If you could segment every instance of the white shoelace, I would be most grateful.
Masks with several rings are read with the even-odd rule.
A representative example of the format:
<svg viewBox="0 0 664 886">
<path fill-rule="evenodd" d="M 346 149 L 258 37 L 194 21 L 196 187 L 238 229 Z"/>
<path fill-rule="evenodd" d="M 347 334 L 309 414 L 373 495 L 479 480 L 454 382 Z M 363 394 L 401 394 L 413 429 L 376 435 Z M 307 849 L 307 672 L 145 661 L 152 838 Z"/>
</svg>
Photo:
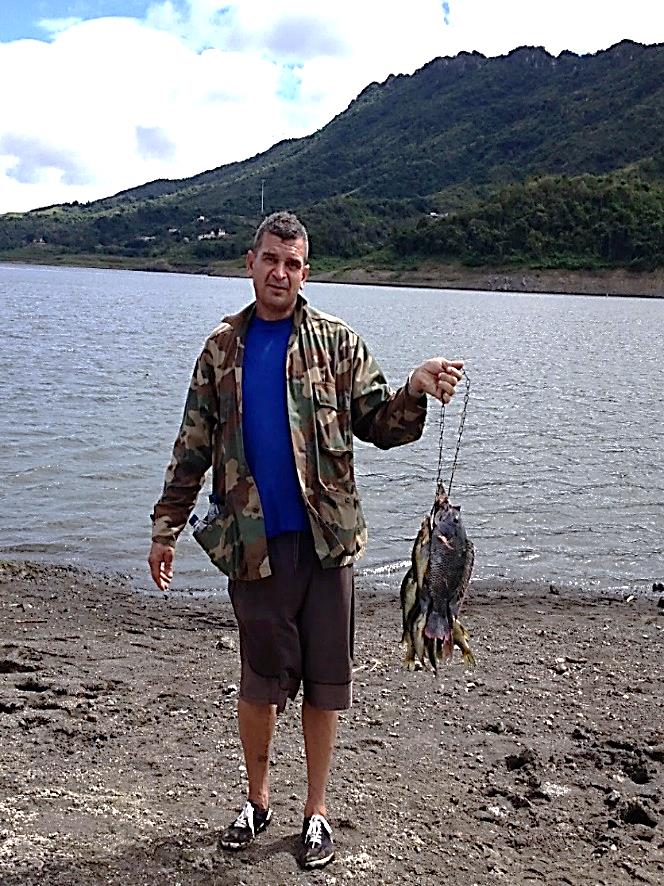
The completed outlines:
<svg viewBox="0 0 664 886">
<path fill-rule="evenodd" d="M 247 802 L 234 823 L 234 827 L 243 828 L 248 826 L 253 834 L 255 834 L 254 821 L 254 809 L 250 802 Z"/>
<path fill-rule="evenodd" d="M 308 827 L 305 839 L 305 843 L 310 843 L 314 848 L 322 843 L 322 835 L 323 827 L 325 826 L 329 833 L 329 827 L 323 817 L 315 813 L 311 818 Z"/>
</svg>

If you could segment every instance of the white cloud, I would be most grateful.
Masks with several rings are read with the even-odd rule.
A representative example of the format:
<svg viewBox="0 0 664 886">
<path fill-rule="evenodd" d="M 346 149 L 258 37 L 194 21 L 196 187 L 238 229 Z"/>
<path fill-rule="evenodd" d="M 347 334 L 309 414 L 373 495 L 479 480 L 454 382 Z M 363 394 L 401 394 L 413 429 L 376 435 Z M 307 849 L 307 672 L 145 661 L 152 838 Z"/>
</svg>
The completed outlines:
<svg viewBox="0 0 664 886">
<path fill-rule="evenodd" d="M 182 177 L 267 149 L 276 140 L 290 134 L 276 95 L 279 81 L 279 67 L 268 60 L 212 49 L 198 52 L 167 32 L 147 27 L 134 20 L 113 18 L 82 22 L 58 34 L 50 44 L 29 40 L 0 45 L 0 82 L 12 82 L 12 88 L 0 94 L 0 211 L 19 210 L 59 201 L 93 199 L 159 177 Z M 264 95 L 259 114 L 248 111 L 253 96 Z M 50 162 L 49 149 L 59 162 Z"/>
<path fill-rule="evenodd" d="M 630 0 L 629 4 L 621 0 L 450 0 L 450 25 L 456 34 L 456 42 L 465 50 L 475 49 L 487 55 L 497 55 L 505 53 L 517 46 L 528 45 L 542 46 L 555 56 L 566 49 L 580 54 L 599 51 L 625 39 L 648 43 L 664 40 L 664 9 L 660 0 Z"/>
<path fill-rule="evenodd" d="M 320 127 L 340 111 L 371 81 L 384 79 L 391 73 L 409 73 L 436 56 L 475 50 L 494 56 L 522 44 L 543 45 L 554 54 L 566 48 L 579 52 L 597 51 L 625 38 L 651 43 L 664 38 L 664 24 L 659 2 L 632 0 L 627 9 L 614 0 L 447 0 L 409 0 L 408 4 L 390 4 L 376 0 L 292 0 L 282 8 L 270 0 L 169 0 L 153 3 L 144 21 L 128 18 L 44 20 L 51 42 L 28 40 L 0 43 L 0 82 L 12 85 L 0 92 L 0 211 L 19 210 L 54 202 L 93 199 L 159 177 L 182 177 L 255 154 L 283 138 L 302 135 Z"/>
</svg>

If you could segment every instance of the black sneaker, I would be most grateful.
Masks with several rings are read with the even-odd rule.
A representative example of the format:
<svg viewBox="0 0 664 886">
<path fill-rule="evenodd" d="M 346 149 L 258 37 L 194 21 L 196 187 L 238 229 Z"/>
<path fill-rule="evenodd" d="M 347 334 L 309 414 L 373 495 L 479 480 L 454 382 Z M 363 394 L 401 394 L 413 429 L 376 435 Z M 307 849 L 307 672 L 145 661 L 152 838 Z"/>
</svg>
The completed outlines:
<svg viewBox="0 0 664 886">
<path fill-rule="evenodd" d="M 221 835 L 218 841 L 219 847 L 226 850 L 239 850 L 245 848 L 252 843 L 256 836 L 267 828 L 272 816 L 272 809 L 263 810 L 248 800 L 237 818 Z"/>
<path fill-rule="evenodd" d="M 302 868 L 307 869 L 322 868 L 334 859 L 335 855 L 331 827 L 322 815 L 314 814 L 309 818 L 305 818 L 302 831 L 302 841 L 298 853 L 298 862 Z"/>
</svg>

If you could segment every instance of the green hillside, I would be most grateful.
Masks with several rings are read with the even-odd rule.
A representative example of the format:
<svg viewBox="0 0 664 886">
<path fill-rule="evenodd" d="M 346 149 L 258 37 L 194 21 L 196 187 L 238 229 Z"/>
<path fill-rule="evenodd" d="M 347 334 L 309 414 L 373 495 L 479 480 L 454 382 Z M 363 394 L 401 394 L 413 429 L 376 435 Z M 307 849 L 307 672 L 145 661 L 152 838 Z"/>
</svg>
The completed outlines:
<svg viewBox="0 0 664 886">
<path fill-rule="evenodd" d="M 486 265 L 558 268 L 601 268 L 626 267 L 635 270 L 653 270 L 664 265 L 664 184 L 652 184 L 636 176 L 614 174 L 609 176 L 549 177 L 512 185 L 495 194 L 479 210 L 460 212 L 442 219 L 427 220 L 395 234 L 392 243 L 395 254 L 435 257 L 443 261 L 460 260 L 472 266 Z"/>
<path fill-rule="evenodd" d="M 595 55 L 579 56 L 566 52 L 555 58 L 540 48 L 523 47 L 497 59 L 474 53 L 433 60 L 413 75 L 390 77 L 384 84 L 370 84 L 344 112 L 310 137 L 282 142 L 255 157 L 178 181 L 156 181 L 86 205 L 64 205 L 0 217 L 0 256 L 82 255 L 139 260 L 167 259 L 172 266 L 196 266 L 241 255 L 259 218 L 261 185 L 264 181 L 266 211 L 285 207 L 297 210 L 310 227 L 314 256 L 357 257 L 389 244 L 403 250 L 415 250 L 415 225 L 424 226 L 426 236 L 416 249 L 467 261 L 550 262 L 582 262 L 590 255 L 611 262 L 661 262 L 661 252 L 599 248 L 615 235 L 595 228 L 595 216 L 588 210 L 584 220 L 589 228 L 585 241 L 565 240 L 564 248 L 552 233 L 561 222 L 540 223 L 538 212 L 530 203 L 543 187 L 563 220 L 565 201 L 579 202 L 580 180 L 593 192 L 613 188 L 607 175 L 625 169 L 631 185 L 612 191 L 611 201 L 630 198 L 630 213 L 656 213 L 662 170 L 660 147 L 664 142 L 664 45 L 644 46 L 626 41 Z M 468 232 L 484 226 L 500 232 L 491 243 L 478 246 Z M 603 225 L 622 224 L 619 213 L 603 213 Z M 498 224 L 498 205 L 501 213 L 530 213 Z M 514 189 L 509 187 L 545 177 L 546 181 Z M 448 217 L 431 225 L 431 213 Z M 596 186 L 583 176 L 598 176 Z"/>
</svg>

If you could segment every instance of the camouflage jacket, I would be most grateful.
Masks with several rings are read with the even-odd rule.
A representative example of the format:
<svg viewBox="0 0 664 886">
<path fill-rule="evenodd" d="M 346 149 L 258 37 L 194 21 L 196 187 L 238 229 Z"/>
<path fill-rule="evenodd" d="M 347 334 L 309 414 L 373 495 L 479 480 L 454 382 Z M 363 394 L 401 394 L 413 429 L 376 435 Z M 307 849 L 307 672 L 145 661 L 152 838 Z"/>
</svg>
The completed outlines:
<svg viewBox="0 0 664 886">
<path fill-rule="evenodd" d="M 405 386 L 393 393 L 376 362 L 359 336 L 341 320 L 310 308 L 303 296 L 298 297 L 286 360 L 287 401 L 296 468 L 317 551 L 323 567 L 347 565 L 362 556 L 367 533 L 355 483 L 353 465 L 353 434 L 384 449 L 417 440 L 423 431 L 426 412 L 426 397 L 414 398 Z M 242 436 L 242 369 L 245 334 L 256 307 L 253 303 L 237 314 L 226 318 L 210 335 L 195 365 L 180 428 L 165 479 L 163 493 L 152 514 L 154 542 L 173 545 L 187 522 L 208 467 L 213 468 L 213 489 L 219 500 L 219 514 L 196 529 L 195 536 L 218 568 L 233 579 L 252 580 L 270 575 L 265 526 L 258 491 L 245 457 Z"/>
</svg>

